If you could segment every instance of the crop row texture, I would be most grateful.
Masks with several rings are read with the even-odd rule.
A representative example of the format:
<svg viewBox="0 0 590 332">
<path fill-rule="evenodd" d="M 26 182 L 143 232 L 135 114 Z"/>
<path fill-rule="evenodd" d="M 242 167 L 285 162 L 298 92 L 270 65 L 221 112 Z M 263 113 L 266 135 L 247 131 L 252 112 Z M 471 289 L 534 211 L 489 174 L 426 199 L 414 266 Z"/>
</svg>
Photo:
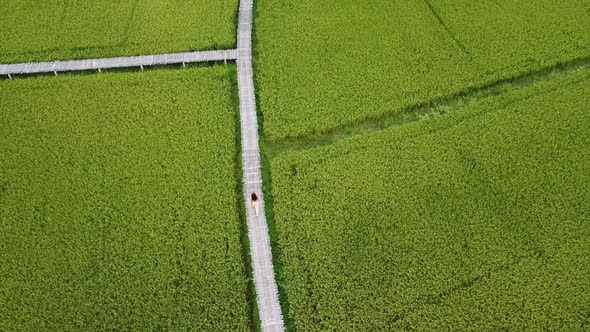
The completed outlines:
<svg viewBox="0 0 590 332">
<path fill-rule="evenodd" d="M 433 10 L 440 17 L 446 28 L 460 43 L 470 55 L 486 79 L 498 80 L 517 75 L 530 70 L 536 70 L 559 63 L 564 63 L 582 57 L 590 57 L 590 14 L 589 16 L 590 4 L 587 0 L 569 0 L 557 2 L 549 0 L 543 0 L 534 2 L 505 0 L 497 1 L 489 0 L 476 2 L 465 0 L 450 1 L 440 0 L 430 0 Z"/>
<path fill-rule="evenodd" d="M 110 0 L 70 1 L 2 0 L 2 18 L 0 22 L 0 63 L 58 60 L 177 52 L 212 49 L 234 48 L 236 35 L 235 19 L 239 0 L 130 0 L 114 1 Z"/>
<path fill-rule="evenodd" d="M 155 331 L 159 330 L 238 331 L 248 329 L 248 308 L 246 296 L 246 276 L 242 259 L 241 228 L 236 211 L 235 144 L 235 108 L 231 99 L 231 75 L 235 75 L 235 66 L 188 69 L 184 71 L 155 71 L 50 77 L 0 81 L 0 237 L 0 331 Z"/>
<path fill-rule="evenodd" d="M 260 109 L 264 116 L 265 133 L 271 142 L 320 134 L 370 118 L 397 112 L 406 107 L 452 95 L 502 79 L 590 55 L 590 19 L 587 0 L 553 0 L 523 1 L 503 0 L 461 1 L 381 0 L 371 1 L 349 0 L 265 0 L 258 4 L 256 23 L 256 72 Z"/>
<path fill-rule="evenodd" d="M 587 217 L 590 201 L 590 73 L 587 69 L 551 82 L 498 97 L 492 97 L 455 113 L 339 142 L 329 146 L 279 155 L 271 161 L 273 204 L 290 317 L 298 330 L 309 331 L 471 330 L 475 331 L 522 330 L 581 331 L 588 322 L 590 294 L 589 274 L 590 226 Z"/>
</svg>

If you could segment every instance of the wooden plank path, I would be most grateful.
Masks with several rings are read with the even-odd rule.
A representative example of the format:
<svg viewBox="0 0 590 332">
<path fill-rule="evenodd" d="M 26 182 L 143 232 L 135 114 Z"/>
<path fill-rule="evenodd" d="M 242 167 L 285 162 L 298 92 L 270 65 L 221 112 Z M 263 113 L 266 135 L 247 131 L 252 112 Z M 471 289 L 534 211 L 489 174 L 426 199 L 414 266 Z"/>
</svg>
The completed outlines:
<svg viewBox="0 0 590 332">
<path fill-rule="evenodd" d="M 260 158 L 258 129 L 251 54 L 253 7 L 253 0 L 240 0 L 238 21 L 237 48 L 238 55 L 237 60 L 240 112 L 244 198 L 246 203 L 248 232 L 254 280 L 262 331 L 284 331 L 284 326 L 273 267 L 270 241 L 265 213 L 262 189 L 261 163 Z M 251 193 L 256 193 L 260 200 L 260 212 L 258 217 L 250 203 Z"/>
<path fill-rule="evenodd" d="M 95 70 L 99 71 L 103 69 L 137 67 L 142 68 L 146 66 L 180 64 L 200 62 L 237 60 L 237 50 L 224 50 L 204 51 L 150 55 L 135 56 L 92 59 L 26 63 L 6 64 L 0 64 L 0 75 L 6 75 L 10 77 L 17 74 L 53 73 L 73 71 Z"/>
</svg>

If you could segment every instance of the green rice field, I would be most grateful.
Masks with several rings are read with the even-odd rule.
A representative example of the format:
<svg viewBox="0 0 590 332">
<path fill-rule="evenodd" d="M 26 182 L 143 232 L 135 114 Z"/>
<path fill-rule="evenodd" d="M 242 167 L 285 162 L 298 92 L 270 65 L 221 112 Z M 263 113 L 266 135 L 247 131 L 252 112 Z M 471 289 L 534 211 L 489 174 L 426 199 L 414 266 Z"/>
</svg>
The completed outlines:
<svg viewBox="0 0 590 332">
<path fill-rule="evenodd" d="M 585 0 L 569 0 L 560 2 L 545 0 L 531 2 L 525 1 L 495 1 L 489 0 L 476 2 L 465 0 L 446 1 L 442 0 L 429 0 L 433 10 L 445 25 L 444 27 L 477 65 L 486 78 L 499 79 L 519 75 L 525 72 L 545 68 L 558 63 L 565 63 L 583 57 L 590 56 L 590 20 L 590 3 Z"/>
<path fill-rule="evenodd" d="M 590 331 L 590 0 L 417 0 L 253 0 L 253 13 L 247 0 L 133 0 L 57 1 L 3 0 L 0 5 L 0 312 L 0 331 L 259 331 L 284 324 L 286 331 Z M 226 61 L 115 68 L 64 73 L 52 66 L 2 66 L 14 63 L 162 54 L 225 49 L 239 56 Z M 276 305 L 271 279 L 274 270 L 280 304 Z M 265 197 L 260 204 L 249 200 L 251 190 Z M 49 73 L 21 74 L 37 67 Z"/>
<path fill-rule="evenodd" d="M 381 0 L 366 2 L 359 1 L 267 0 L 258 2 L 256 22 L 256 60 L 259 107 L 264 116 L 264 127 L 267 141 L 280 141 L 319 135 L 372 118 L 398 112 L 403 108 L 458 94 L 486 84 L 550 66 L 590 56 L 590 18 L 587 1 L 581 0 L 519 2 L 510 0 L 456 1 Z"/>
<path fill-rule="evenodd" d="M 168 330 L 239 331 L 250 330 L 246 275 L 241 244 L 241 220 L 237 211 L 236 146 L 236 109 L 232 97 L 234 66 L 91 75 L 69 75 L 0 81 L 0 235 L 0 330 L 5 331 L 147 331 Z"/>
<path fill-rule="evenodd" d="M 140 0 L 46 1 L 24 0 L 2 0 L 2 18 L 0 22 L 0 63 L 77 59 L 133 55 L 141 55 L 214 49 L 223 49 L 235 47 L 238 0 Z"/>
<path fill-rule="evenodd" d="M 583 331 L 588 327 L 590 292 L 588 254 L 590 250 L 590 227 L 587 216 L 590 206 L 590 118 L 587 107 L 590 103 L 590 72 L 581 70 L 568 76 L 487 99 L 443 117 L 421 121 L 346 140 L 324 147 L 282 154 L 271 161 L 273 206 L 288 314 L 294 329 L 302 331 L 450 330 L 471 331 L 523 330 Z"/>
</svg>

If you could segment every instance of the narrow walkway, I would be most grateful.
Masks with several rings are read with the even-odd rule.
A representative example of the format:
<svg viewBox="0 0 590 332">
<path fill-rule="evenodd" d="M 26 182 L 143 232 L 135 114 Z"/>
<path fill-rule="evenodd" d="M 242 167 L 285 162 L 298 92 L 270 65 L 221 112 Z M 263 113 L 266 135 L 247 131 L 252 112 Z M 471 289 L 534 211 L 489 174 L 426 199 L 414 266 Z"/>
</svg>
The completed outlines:
<svg viewBox="0 0 590 332">
<path fill-rule="evenodd" d="M 264 202 L 262 190 L 261 164 L 260 160 L 258 128 L 251 56 L 252 25 L 253 15 L 253 0 L 240 0 L 237 39 L 238 56 L 237 61 L 241 127 L 241 135 L 243 171 L 243 184 L 247 213 L 248 234 L 250 243 L 250 249 L 257 300 L 262 331 L 284 331 L 284 327 L 273 268 L 270 241 L 264 209 Z M 261 200 L 259 216 L 256 216 L 254 211 L 250 204 L 250 193 L 255 193 Z"/>
<path fill-rule="evenodd" d="M 213 61 L 220 61 L 235 60 L 237 57 L 237 50 L 216 50 L 212 51 L 204 51 L 150 55 L 93 59 L 61 61 L 23 63 L 11 64 L 0 64 L 0 75 L 5 75 L 10 76 L 16 74 L 53 73 L 72 71 L 95 70 L 114 68 L 141 67 L 159 65 L 180 64 Z"/>
</svg>

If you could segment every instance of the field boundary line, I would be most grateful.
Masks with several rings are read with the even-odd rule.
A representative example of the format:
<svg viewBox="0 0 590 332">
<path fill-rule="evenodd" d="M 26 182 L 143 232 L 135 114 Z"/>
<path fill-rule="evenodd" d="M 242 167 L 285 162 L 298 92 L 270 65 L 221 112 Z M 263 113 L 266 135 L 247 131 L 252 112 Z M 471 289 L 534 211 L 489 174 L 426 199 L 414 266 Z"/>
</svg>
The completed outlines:
<svg viewBox="0 0 590 332">
<path fill-rule="evenodd" d="M 217 61 L 223 61 L 225 62 L 237 59 L 237 49 L 229 49 L 227 50 L 199 51 L 193 52 L 172 53 L 152 55 L 147 55 L 119 57 L 73 60 L 60 60 L 45 62 L 33 62 L 9 64 L 0 64 L 0 75 L 12 78 L 12 75 L 25 74 L 52 73 L 64 72 L 94 70 L 100 71 L 106 69 L 138 67 L 142 69 L 150 66 L 180 64 Z"/>
<path fill-rule="evenodd" d="M 556 77 L 567 75 L 578 70 L 590 70 L 590 57 L 584 56 L 572 60 L 538 68 L 528 72 L 466 88 L 459 92 L 408 105 L 376 116 L 369 116 L 364 119 L 345 125 L 339 126 L 323 132 L 311 135 L 303 135 L 275 141 L 264 141 L 271 159 L 283 153 L 310 149 L 335 143 L 341 140 L 357 136 L 367 135 L 375 132 L 428 118 L 436 117 L 463 108 L 492 96 L 509 92 L 550 80 Z"/>
<path fill-rule="evenodd" d="M 469 51 L 464 45 L 455 35 L 450 29 L 444 21 L 440 15 L 431 4 L 430 0 L 423 0 L 433 16 L 434 16 L 440 25 L 444 30 L 450 37 L 454 42 L 462 51 L 465 54 L 471 59 L 472 55 Z"/>
<path fill-rule="evenodd" d="M 253 0 L 240 0 L 238 18 L 237 47 L 237 67 L 241 133 L 243 180 L 243 190 L 249 239 L 252 268 L 261 328 L 263 332 L 274 331 L 280 332 L 285 330 L 274 271 L 269 231 L 264 206 L 258 127 L 252 63 L 252 36 L 253 14 Z M 250 203 L 252 193 L 256 194 L 260 200 L 258 213 Z"/>
</svg>

